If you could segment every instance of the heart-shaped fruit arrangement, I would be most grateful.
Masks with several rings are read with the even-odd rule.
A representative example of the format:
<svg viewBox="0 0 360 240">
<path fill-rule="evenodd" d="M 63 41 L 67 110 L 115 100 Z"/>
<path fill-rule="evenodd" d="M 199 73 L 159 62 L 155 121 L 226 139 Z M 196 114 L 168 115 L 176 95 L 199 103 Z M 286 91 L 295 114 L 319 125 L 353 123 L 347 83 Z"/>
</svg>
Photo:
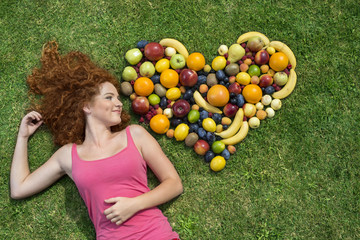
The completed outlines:
<svg viewBox="0 0 360 240">
<path fill-rule="evenodd" d="M 141 116 L 139 122 L 149 124 L 151 129 L 158 134 L 165 134 L 170 138 L 174 138 L 178 141 L 184 141 L 188 147 L 192 147 L 197 154 L 202 155 L 213 171 L 221 171 L 225 166 L 226 162 L 236 150 L 235 145 L 244 139 L 251 128 L 258 128 L 262 119 L 274 117 L 275 111 L 281 109 L 281 100 L 289 95 L 295 87 L 297 78 L 295 71 L 296 59 L 290 48 L 282 42 L 276 41 L 270 42 L 266 36 L 258 32 L 249 32 L 240 36 L 237 41 L 229 47 L 222 45 L 218 48 L 219 55 L 212 60 L 211 65 L 207 64 L 203 55 L 197 51 L 190 54 L 182 43 L 174 39 L 166 38 L 159 42 L 138 41 L 137 47 L 127 51 L 125 57 L 129 64 L 122 73 L 121 93 L 130 97 L 132 111 Z"/>
</svg>

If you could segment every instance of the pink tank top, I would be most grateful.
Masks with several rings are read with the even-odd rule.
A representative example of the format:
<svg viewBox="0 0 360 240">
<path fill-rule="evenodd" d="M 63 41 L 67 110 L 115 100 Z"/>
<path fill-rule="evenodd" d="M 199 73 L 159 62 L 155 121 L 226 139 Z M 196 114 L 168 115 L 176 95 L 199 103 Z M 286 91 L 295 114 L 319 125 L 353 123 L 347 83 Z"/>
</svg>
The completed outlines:
<svg viewBox="0 0 360 240">
<path fill-rule="evenodd" d="M 126 128 L 127 140 L 127 146 L 122 150 L 113 156 L 102 159 L 90 161 L 83 160 L 78 156 L 76 143 L 72 147 L 72 175 L 79 192 L 83 199 L 88 209 L 89 216 L 93 223 L 96 231 L 97 240 L 122 239 L 144 239 L 158 240 L 162 239 L 167 240 L 179 237 L 177 233 L 173 231 L 167 219 L 157 207 L 150 208 L 139 212 L 119 226 L 107 219 L 103 213 L 105 209 L 109 208 L 113 204 L 106 204 L 103 200 L 114 197 L 135 197 L 151 190 L 147 187 L 147 165 L 135 145 L 132 138 L 128 127 Z"/>
</svg>

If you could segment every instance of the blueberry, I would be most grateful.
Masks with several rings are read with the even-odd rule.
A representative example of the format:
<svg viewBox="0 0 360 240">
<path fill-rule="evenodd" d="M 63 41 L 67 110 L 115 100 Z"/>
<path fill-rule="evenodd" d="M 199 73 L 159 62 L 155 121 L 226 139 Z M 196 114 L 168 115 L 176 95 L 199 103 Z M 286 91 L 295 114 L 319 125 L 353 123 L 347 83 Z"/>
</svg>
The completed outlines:
<svg viewBox="0 0 360 240">
<path fill-rule="evenodd" d="M 201 84 L 205 84 L 207 80 L 207 77 L 204 75 L 199 75 L 198 78 L 198 83 Z"/>
<path fill-rule="evenodd" d="M 200 112 L 200 119 L 202 120 L 206 118 L 208 118 L 208 116 L 209 116 L 207 111 L 204 110 Z"/>
<path fill-rule="evenodd" d="M 215 156 L 214 152 L 213 152 L 209 150 L 210 151 L 207 151 L 204 158 L 205 158 L 205 162 L 210 163 L 211 161 Z"/>
<path fill-rule="evenodd" d="M 206 137 L 206 132 L 203 128 L 199 128 L 197 132 L 199 137 L 200 138 L 205 139 Z"/>
<path fill-rule="evenodd" d="M 206 137 L 207 140 L 210 146 L 212 145 L 212 144 L 215 140 L 215 134 L 212 132 L 207 132 Z"/>
<path fill-rule="evenodd" d="M 236 97 L 236 93 L 232 92 L 230 94 L 230 98 L 235 98 Z"/>
<path fill-rule="evenodd" d="M 181 122 L 182 124 L 182 120 L 178 118 L 172 118 L 170 122 L 171 126 L 173 126 L 174 128 L 177 127 Z"/>
<path fill-rule="evenodd" d="M 137 48 L 144 48 L 149 42 L 146 40 L 142 40 L 137 43 Z"/>
<path fill-rule="evenodd" d="M 229 129 L 228 128 L 229 126 L 225 124 L 223 124 L 223 130 Z"/>
<path fill-rule="evenodd" d="M 229 88 L 230 84 L 230 82 L 226 82 L 225 85 L 226 88 Z"/>
<path fill-rule="evenodd" d="M 167 108 L 168 103 L 167 102 L 167 98 L 166 97 L 162 97 L 160 101 L 159 106 L 163 109 Z"/>
<path fill-rule="evenodd" d="M 231 98 L 230 101 L 231 104 L 236 105 L 237 105 L 237 99 L 235 98 Z"/>
<path fill-rule="evenodd" d="M 229 82 L 229 78 L 227 77 L 225 77 L 223 81 L 226 83 L 228 83 Z"/>
<path fill-rule="evenodd" d="M 160 83 L 160 75 L 155 74 L 155 75 L 152 76 L 151 79 L 154 84 Z"/>
<path fill-rule="evenodd" d="M 275 88 L 272 86 L 267 86 L 269 87 L 266 87 L 264 92 L 266 93 L 264 94 L 269 94 L 270 95 L 275 92 Z"/>
<path fill-rule="evenodd" d="M 237 100 L 237 105 L 238 107 L 242 107 L 245 103 L 245 100 L 242 94 L 238 94 L 236 98 Z"/>
<path fill-rule="evenodd" d="M 221 114 L 217 113 L 214 113 L 212 117 L 212 118 L 215 122 L 215 123 L 219 124 L 220 123 L 222 118 Z"/>
<path fill-rule="evenodd" d="M 223 80 L 218 83 L 221 85 L 225 85 L 225 82 Z"/>
<path fill-rule="evenodd" d="M 216 77 L 219 81 L 223 81 L 224 80 L 226 76 L 224 72 L 225 71 L 219 70 L 217 71 L 216 72 Z"/>
<path fill-rule="evenodd" d="M 190 89 L 186 91 L 183 96 L 183 99 L 188 100 L 190 100 L 193 95 L 193 91 Z"/>
<path fill-rule="evenodd" d="M 191 123 L 189 126 L 189 130 L 191 130 L 193 132 L 197 132 L 199 128 L 198 124 L 194 123 Z"/>
<path fill-rule="evenodd" d="M 230 157 L 230 152 L 226 149 L 225 149 L 221 152 L 221 156 L 225 158 L 225 160 L 228 160 Z"/>
</svg>

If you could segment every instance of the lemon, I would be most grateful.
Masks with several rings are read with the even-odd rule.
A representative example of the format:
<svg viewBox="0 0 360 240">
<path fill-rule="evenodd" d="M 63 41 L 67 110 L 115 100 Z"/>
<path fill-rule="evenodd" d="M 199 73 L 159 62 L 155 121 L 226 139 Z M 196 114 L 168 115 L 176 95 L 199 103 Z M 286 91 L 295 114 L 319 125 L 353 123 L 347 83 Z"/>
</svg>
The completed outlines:
<svg viewBox="0 0 360 240">
<path fill-rule="evenodd" d="M 211 118 L 205 118 L 202 123 L 203 128 L 207 131 L 210 132 L 215 132 L 216 130 L 216 122 Z"/>
<path fill-rule="evenodd" d="M 251 77 L 247 72 L 239 72 L 236 76 L 236 80 L 239 84 L 244 85 L 248 85 L 250 83 Z"/>
<path fill-rule="evenodd" d="M 217 156 L 213 158 L 210 163 L 210 167 L 213 171 L 217 172 L 222 170 L 225 166 L 226 165 L 226 161 L 224 157 L 220 156 Z"/>
<path fill-rule="evenodd" d="M 155 70 L 160 73 L 164 71 L 165 70 L 170 68 L 170 61 L 168 59 L 164 58 L 156 62 L 155 66 Z"/>
<path fill-rule="evenodd" d="M 189 130 L 189 126 L 187 124 L 183 123 L 180 124 L 176 127 L 174 132 L 174 136 L 177 141 L 182 141 L 188 136 Z"/>
<path fill-rule="evenodd" d="M 169 88 L 166 92 L 166 98 L 171 100 L 174 101 L 180 98 L 181 94 L 181 90 L 179 88 L 175 87 L 171 88 Z"/>
<path fill-rule="evenodd" d="M 212 62 L 212 67 L 215 71 L 222 70 L 226 67 L 226 62 L 227 62 L 225 57 L 223 56 L 218 56 L 214 58 Z"/>
</svg>

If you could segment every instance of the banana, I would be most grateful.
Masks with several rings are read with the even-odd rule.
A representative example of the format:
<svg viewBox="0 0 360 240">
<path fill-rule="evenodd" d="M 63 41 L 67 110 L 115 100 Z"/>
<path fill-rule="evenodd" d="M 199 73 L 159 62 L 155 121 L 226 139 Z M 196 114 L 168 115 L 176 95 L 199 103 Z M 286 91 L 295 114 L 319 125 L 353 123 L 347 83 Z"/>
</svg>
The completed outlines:
<svg viewBox="0 0 360 240">
<path fill-rule="evenodd" d="M 273 93 L 272 96 L 274 98 L 278 99 L 282 99 L 286 97 L 291 94 L 291 93 L 294 89 L 297 81 L 297 77 L 296 73 L 294 69 L 290 69 L 290 73 L 288 81 L 284 87 L 279 91 Z"/>
<path fill-rule="evenodd" d="M 198 106 L 203 108 L 207 111 L 213 113 L 217 113 L 221 114 L 223 112 L 220 109 L 211 105 L 207 102 L 205 100 L 198 91 L 195 91 L 193 95 L 195 101 Z"/>
<path fill-rule="evenodd" d="M 214 133 L 217 135 L 223 138 L 227 138 L 231 137 L 237 133 L 241 126 L 243 121 L 244 113 L 243 109 L 241 107 L 237 112 L 234 119 L 232 123 L 228 129 L 219 133 Z"/>
<path fill-rule="evenodd" d="M 263 34 L 259 32 L 248 32 L 246 33 L 245 33 L 239 36 L 239 39 L 238 37 L 237 43 L 240 44 L 249 40 L 250 38 L 255 37 L 260 37 L 263 41 L 266 47 L 267 46 L 268 46 L 270 42 L 268 38 Z"/>
<path fill-rule="evenodd" d="M 184 45 L 179 41 L 175 39 L 169 38 L 165 38 L 161 40 L 160 40 L 159 44 L 165 47 L 172 47 L 176 49 L 178 53 L 179 53 L 185 57 L 185 59 L 187 59 L 189 55 L 188 51 Z"/>
<path fill-rule="evenodd" d="M 243 121 L 240 130 L 233 136 L 232 137 L 220 140 L 222 142 L 226 145 L 234 145 L 238 143 L 244 139 L 248 133 L 249 127 L 249 125 L 247 121 Z"/>
<path fill-rule="evenodd" d="M 269 47 L 274 47 L 276 51 L 282 52 L 288 57 L 289 61 L 292 66 L 292 69 L 295 69 L 296 65 L 296 60 L 295 56 L 293 52 L 287 45 L 282 42 L 278 41 L 271 41 L 269 45 Z"/>
</svg>

